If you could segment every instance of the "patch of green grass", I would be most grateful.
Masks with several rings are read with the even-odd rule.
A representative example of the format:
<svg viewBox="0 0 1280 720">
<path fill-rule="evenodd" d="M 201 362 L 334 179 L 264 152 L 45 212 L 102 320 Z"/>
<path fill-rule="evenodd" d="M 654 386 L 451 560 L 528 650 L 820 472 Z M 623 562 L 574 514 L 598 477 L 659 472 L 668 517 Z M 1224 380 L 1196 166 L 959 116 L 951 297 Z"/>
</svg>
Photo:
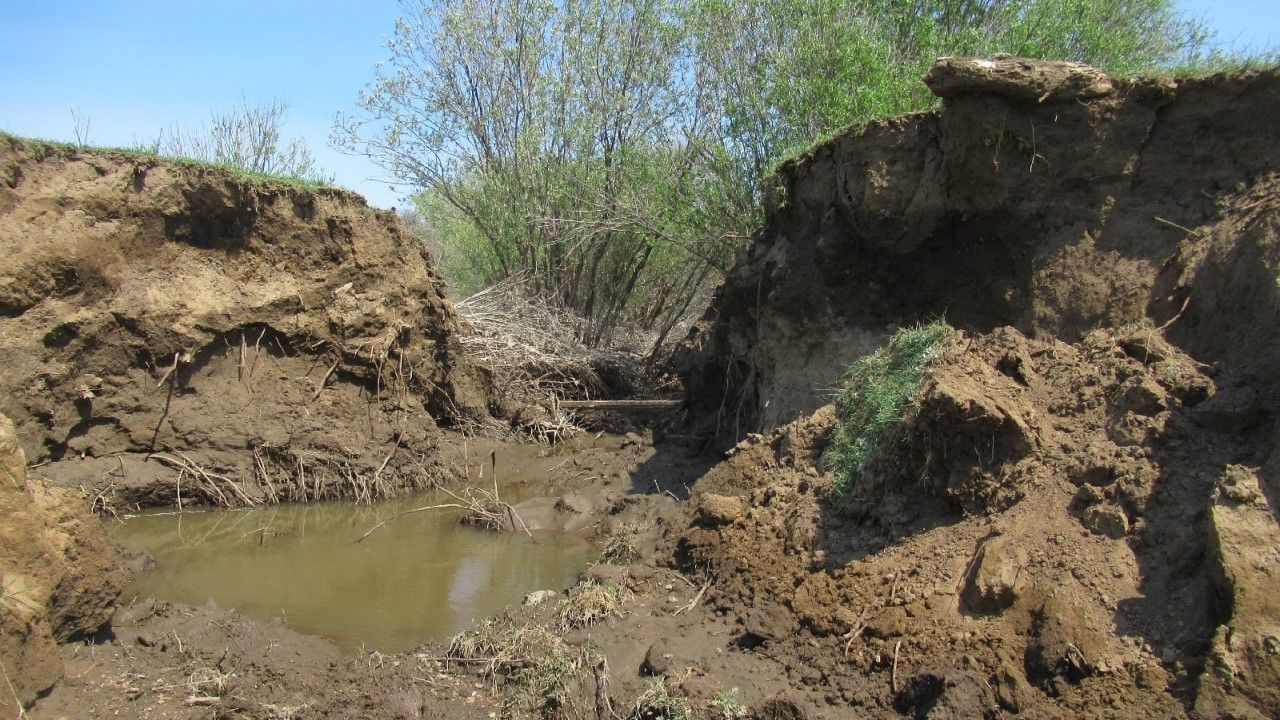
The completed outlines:
<svg viewBox="0 0 1280 720">
<path fill-rule="evenodd" d="M 137 148 L 97 146 L 82 146 L 72 143 L 17 136 L 0 131 L 0 140 L 15 141 L 26 145 L 37 160 L 43 160 L 50 157 L 71 157 L 77 153 L 84 151 L 105 154 L 116 154 L 134 158 L 169 162 L 185 167 L 201 169 L 214 169 L 229 172 L 240 178 L 260 184 L 284 184 L 309 189 L 339 189 L 334 185 L 303 177 L 274 175 L 254 171 L 226 163 L 214 163 L 186 157 L 166 156 L 145 149 Z"/>
<path fill-rule="evenodd" d="M 943 318 L 931 322 L 900 330 L 882 347 L 855 362 L 843 376 L 835 402 L 838 422 L 831 442 L 823 457 L 825 466 L 836 475 L 832 491 L 838 504 L 846 504 L 862 481 L 869 461 L 879 446 L 901 423 L 908 405 L 921 386 L 929 362 L 934 359 L 947 338 L 954 332 Z"/>
<path fill-rule="evenodd" d="M 712 708 L 712 720 L 736 720 L 746 715 L 746 710 L 738 699 L 738 688 L 719 691 L 707 704 Z"/>
<path fill-rule="evenodd" d="M 1227 53 L 1212 53 L 1189 62 L 1174 65 L 1166 70 L 1156 69 L 1148 74 L 1156 77 L 1169 76 L 1182 79 L 1200 77 L 1222 73 L 1230 73 L 1259 72 L 1280 69 L 1280 49 L 1250 56 Z"/>
</svg>

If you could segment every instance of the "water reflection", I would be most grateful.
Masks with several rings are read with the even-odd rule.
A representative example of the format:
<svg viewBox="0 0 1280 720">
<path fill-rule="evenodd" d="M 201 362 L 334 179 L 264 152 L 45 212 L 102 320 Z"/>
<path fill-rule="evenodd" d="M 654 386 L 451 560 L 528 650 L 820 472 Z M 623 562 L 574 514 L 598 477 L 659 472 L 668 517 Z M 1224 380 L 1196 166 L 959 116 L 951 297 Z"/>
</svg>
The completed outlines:
<svg viewBox="0 0 1280 720">
<path fill-rule="evenodd" d="M 534 541 L 523 535 L 498 535 L 457 524 L 453 511 L 430 511 L 395 519 L 359 544 L 355 542 L 368 528 L 404 509 L 443 502 L 448 498 L 425 495 L 370 507 L 335 504 L 283 506 L 244 511 L 211 511 L 141 515 L 116 526 L 115 537 L 129 548 L 149 551 L 156 559 L 156 569 L 138 579 L 130 593 L 192 604 L 214 601 L 260 619 L 280 617 L 294 630 L 327 636 L 345 648 L 395 652 L 451 635 L 537 589 L 567 587 L 588 561 L 593 549 L 587 542 L 564 536 L 543 536 Z"/>
</svg>

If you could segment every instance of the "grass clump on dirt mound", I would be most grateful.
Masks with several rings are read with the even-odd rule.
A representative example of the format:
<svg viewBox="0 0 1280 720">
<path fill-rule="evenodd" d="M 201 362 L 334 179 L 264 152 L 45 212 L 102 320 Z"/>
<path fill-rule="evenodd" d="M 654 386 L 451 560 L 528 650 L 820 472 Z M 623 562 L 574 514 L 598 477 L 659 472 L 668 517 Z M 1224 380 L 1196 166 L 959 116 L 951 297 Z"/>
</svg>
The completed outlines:
<svg viewBox="0 0 1280 720">
<path fill-rule="evenodd" d="M 35 138 L 23 137 L 0 131 L 0 139 L 26 144 L 35 158 L 41 160 L 50 157 L 62 157 L 71 158 L 82 152 L 120 155 L 138 159 L 169 162 L 179 166 L 200 169 L 209 169 L 225 171 L 245 180 L 262 185 L 283 184 L 313 190 L 325 190 L 342 189 L 329 181 L 291 175 L 280 175 L 256 171 L 225 162 L 214 162 L 189 157 L 169 155 L 138 147 L 93 146 Z"/>
<path fill-rule="evenodd" d="M 843 376 L 835 402 L 838 422 L 831 442 L 823 457 L 826 467 L 836 475 L 833 485 L 833 494 L 838 504 L 846 504 L 863 478 L 869 460 L 886 437 L 899 426 L 909 403 L 921 386 L 927 366 L 954 330 L 941 318 L 931 322 L 899 330 L 885 345 L 854 363 Z"/>
<path fill-rule="evenodd" d="M 453 638 L 446 653 L 447 657 L 482 663 L 484 677 L 493 683 L 494 690 L 502 689 L 503 717 L 526 716 L 530 710 L 537 716 L 552 718 L 573 716 L 569 711 L 572 701 L 570 686 L 584 681 L 585 656 L 581 651 L 570 646 L 557 634 L 538 624 L 514 623 L 509 616 L 500 616 L 485 621 L 475 628 Z"/>
</svg>

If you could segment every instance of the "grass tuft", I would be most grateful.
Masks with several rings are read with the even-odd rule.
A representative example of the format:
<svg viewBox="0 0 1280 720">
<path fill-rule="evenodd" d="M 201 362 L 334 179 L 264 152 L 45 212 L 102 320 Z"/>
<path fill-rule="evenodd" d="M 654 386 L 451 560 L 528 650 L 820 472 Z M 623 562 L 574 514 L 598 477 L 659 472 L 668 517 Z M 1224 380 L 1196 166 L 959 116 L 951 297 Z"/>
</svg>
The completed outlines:
<svg viewBox="0 0 1280 720">
<path fill-rule="evenodd" d="M 710 720 L 737 720 L 745 716 L 747 712 L 738 699 L 738 687 L 725 690 L 720 690 L 708 703 L 712 711 Z"/>
<path fill-rule="evenodd" d="M 561 632 L 589 626 L 613 616 L 621 615 L 622 593 L 618 587 L 599 583 L 592 580 L 587 580 L 572 588 L 557 617 L 556 628 Z"/>
<path fill-rule="evenodd" d="M 855 362 L 843 376 L 835 402 L 838 422 L 831 442 L 823 457 L 825 466 L 836 475 L 832 493 L 839 505 L 847 504 L 862 481 L 869 461 L 882 442 L 901 424 L 906 408 L 921 386 L 927 366 L 953 331 L 943 318 L 931 322 L 900 330 L 882 347 Z"/>
<path fill-rule="evenodd" d="M 482 662 L 486 679 L 492 682 L 495 690 L 502 688 L 502 717 L 526 717 L 532 710 L 534 715 L 546 718 L 571 717 L 572 700 L 570 687 L 581 680 L 584 672 L 583 655 L 546 627 L 534 624 L 514 624 L 510 618 L 501 616 L 487 620 L 475 628 L 453 638 L 447 652 L 448 657 Z"/>
<path fill-rule="evenodd" d="M 603 543 L 599 562 L 622 566 L 627 565 L 639 559 L 640 555 L 638 544 L 640 533 L 648 528 L 644 525 L 627 522 L 618 527 L 612 535 Z"/>
<path fill-rule="evenodd" d="M 649 678 L 647 690 L 639 696 L 632 710 L 627 716 L 627 720 L 689 720 L 692 715 L 691 708 L 687 698 L 670 690 L 664 677 Z"/>
</svg>

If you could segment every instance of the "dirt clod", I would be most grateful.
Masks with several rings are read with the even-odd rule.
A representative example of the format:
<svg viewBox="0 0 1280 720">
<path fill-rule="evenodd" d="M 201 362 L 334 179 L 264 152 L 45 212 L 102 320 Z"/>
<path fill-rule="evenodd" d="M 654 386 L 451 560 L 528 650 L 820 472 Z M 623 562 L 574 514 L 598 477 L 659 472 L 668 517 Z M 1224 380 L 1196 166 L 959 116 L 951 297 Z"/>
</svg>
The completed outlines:
<svg viewBox="0 0 1280 720">
<path fill-rule="evenodd" d="M 994 614 L 1011 607 L 1017 599 L 1020 591 L 1019 576 L 1025 561 L 1016 550 L 998 536 L 983 542 L 973 562 L 973 567 L 961 596 L 970 611 L 980 614 Z"/>
</svg>

